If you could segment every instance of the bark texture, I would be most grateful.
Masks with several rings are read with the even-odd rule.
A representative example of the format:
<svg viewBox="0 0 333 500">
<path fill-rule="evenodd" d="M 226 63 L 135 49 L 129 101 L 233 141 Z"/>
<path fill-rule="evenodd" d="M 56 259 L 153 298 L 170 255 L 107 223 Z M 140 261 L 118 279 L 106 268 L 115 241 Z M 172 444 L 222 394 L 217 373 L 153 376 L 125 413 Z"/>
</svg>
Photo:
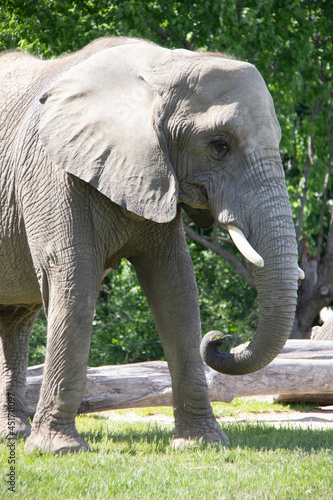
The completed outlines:
<svg viewBox="0 0 333 500">
<path fill-rule="evenodd" d="M 310 339 L 313 325 L 322 308 L 329 306 L 332 302 L 333 298 L 333 228 L 332 230 L 333 216 L 330 223 L 330 227 L 325 254 L 319 259 L 312 256 L 307 245 L 304 236 L 300 246 L 300 267 L 305 273 L 305 279 L 299 282 L 298 299 L 294 324 L 289 339 Z"/>
<path fill-rule="evenodd" d="M 211 401 L 231 402 L 235 397 L 282 394 L 278 400 L 298 401 L 300 400 L 313 401 L 324 404 L 333 404 L 333 341 L 312 341 L 290 340 L 277 358 L 266 367 L 257 372 L 241 376 L 232 376 L 219 373 L 211 369 L 206 364 L 206 375 Z M 172 406 L 171 380 L 166 362 L 156 361 L 128 365 L 106 366 L 87 369 L 87 387 L 85 396 L 79 408 L 78 413 L 86 413 L 126 408 L 157 406 Z M 33 416 L 37 405 L 42 379 L 43 365 L 28 368 L 26 395 L 26 408 L 29 416 Z"/>
</svg>

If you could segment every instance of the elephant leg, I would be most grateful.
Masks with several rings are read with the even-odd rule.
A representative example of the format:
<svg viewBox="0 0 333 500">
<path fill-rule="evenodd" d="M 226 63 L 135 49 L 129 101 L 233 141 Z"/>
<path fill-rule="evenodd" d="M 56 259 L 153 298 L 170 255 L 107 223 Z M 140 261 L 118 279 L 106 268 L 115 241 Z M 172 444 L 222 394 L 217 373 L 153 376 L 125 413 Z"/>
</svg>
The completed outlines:
<svg viewBox="0 0 333 500">
<path fill-rule="evenodd" d="M 28 346 L 31 329 L 41 306 L 39 305 L 30 307 L 21 305 L 14 305 L 0 307 L 0 376 L 1 380 L 0 393 L 0 435 L 4 437 L 12 435 L 24 437 L 30 434 L 31 427 L 26 417 L 24 405 L 25 397 L 26 375 L 28 360 Z"/>
<path fill-rule="evenodd" d="M 48 324 L 47 347 L 42 387 L 36 413 L 33 420 L 32 432 L 25 445 L 25 451 L 29 453 L 36 449 L 44 453 L 63 453 L 82 451 L 89 451 L 89 445 L 78 433 L 75 426 L 75 419 L 78 408 L 84 396 L 86 385 L 86 374 L 91 338 L 92 323 L 96 299 L 103 272 L 97 273 L 88 258 L 87 262 L 81 261 L 80 265 L 63 266 L 55 272 L 48 269 L 49 276 L 43 280 L 42 290 Z"/>
<path fill-rule="evenodd" d="M 153 244 L 148 254 L 138 259 L 131 259 L 136 269 L 140 284 L 146 296 L 154 318 L 167 360 L 172 380 L 173 401 L 175 422 L 174 447 L 182 446 L 193 440 L 202 438 L 208 442 L 221 442 L 227 444 L 229 440 L 216 422 L 210 403 L 203 363 L 199 350 L 201 338 L 201 325 L 200 321 L 198 295 L 193 266 L 185 240 L 182 225 L 178 232 L 170 231 L 166 242 L 164 238 L 159 241 L 155 252 Z"/>
</svg>

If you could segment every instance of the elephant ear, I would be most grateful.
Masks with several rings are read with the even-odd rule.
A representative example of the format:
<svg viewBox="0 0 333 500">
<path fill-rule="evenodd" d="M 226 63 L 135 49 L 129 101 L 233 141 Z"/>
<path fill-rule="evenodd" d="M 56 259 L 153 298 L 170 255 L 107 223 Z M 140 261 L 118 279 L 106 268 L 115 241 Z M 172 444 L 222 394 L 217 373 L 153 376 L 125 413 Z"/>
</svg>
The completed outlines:
<svg viewBox="0 0 333 500">
<path fill-rule="evenodd" d="M 156 113 L 158 96 L 136 69 L 135 50 L 126 60 L 126 47 L 116 47 L 101 51 L 73 67 L 63 74 L 41 99 L 41 117 L 39 131 L 41 140 L 50 159 L 67 172 L 87 182 L 115 203 L 138 215 L 150 220 L 161 223 L 170 221 L 175 217 L 177 210 L 178 183 L 168 155 L 164 137 L 156 124 Z"/>
</svg>

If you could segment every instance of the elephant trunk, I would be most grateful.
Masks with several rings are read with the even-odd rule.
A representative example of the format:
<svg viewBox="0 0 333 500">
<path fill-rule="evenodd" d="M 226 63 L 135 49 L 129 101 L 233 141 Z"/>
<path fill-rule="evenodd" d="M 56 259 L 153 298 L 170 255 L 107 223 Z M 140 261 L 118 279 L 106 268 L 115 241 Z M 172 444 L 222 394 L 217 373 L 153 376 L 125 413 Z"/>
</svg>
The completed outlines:
<svg viewBox="0 0 333 500">
<path fill-rule="evenodd" d="M 262 215 L 257 222 L 260 226 L 260 230 L 253 231 L 250 241 L 255 250 L 254 258 L 257 262 L 254 271 L 258 293 L 259 311 L 259 320 L 257 332 L 254 338 L 243 351 L 236 353 L 222 353 L 218 348 L 224 341 L 224 335 L 217 331 L 209 332 L 203 339 L 201 345 L 201 354 L 205 362 L 214 369 L 222 373 L 234 375 L 240 375 L 257 371 L 271 362 L 280 352 L 289 336 L 293 323 L 297 299 L 297 290 L 299 273 L 297 262 L 297 250 L 295 232 L 286 188 L 281 179 L 275 179 L 274 183 L 270 178 L 269 189 L 263 187 L 260 193 Z M 253 202 L 252 213 L 258 212 L 257 202 Z"/>
</svg>

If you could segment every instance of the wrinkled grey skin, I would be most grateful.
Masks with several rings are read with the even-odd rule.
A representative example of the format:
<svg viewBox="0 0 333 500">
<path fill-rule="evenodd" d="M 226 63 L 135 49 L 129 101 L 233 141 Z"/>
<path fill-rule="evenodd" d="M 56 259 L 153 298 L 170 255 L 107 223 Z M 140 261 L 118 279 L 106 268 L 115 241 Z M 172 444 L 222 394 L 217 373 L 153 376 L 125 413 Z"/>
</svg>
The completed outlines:
<svg viewBox="0 0 333 500">
<path fill-rule="evenodd" d="M 296 245 L 288 198 L 278 149 L 280 132 L 270 95 L 258 71 L 251 65 L 215 55 L 196 54 L 183 50 L 170 51 L 147 42 L 130 39 L 101 39 L 75 54 L 53 61 L 41 61 L 26 54 L 8 53 L 0 56 L 0 92 L 1 231 L 0 236 L 1 434 L 8 435 L 7 394 L 15 396 L 16 434 L 29 435 L 30 427 L 24 413 L 24 394 L 29 334 L 39 309 L 44 306 L 48 321 L 48 340 L 43 385 L 31 432 L 25 449 L 53 453 L 90 449 L 75 429 L 75 416 L 85 391 L 86 372 L 95 302 L 104 273 L 125 257 L 133 264 L 153 314 L 168 362 L 172 378 L 175 421 L 175 446 L 200 437 L 212 442 L 229 441 L 216 422 L 211 409 L 200 352 L 201 333 L 197 290 L 193 267 L 185 241 L 180 212 L 180 203 L 202 227 L 218 219 L 225 225 L 231 222 L 242 230 L 251 244 L 265 259 L 265 268 L 256 270 L 260 309 L 258 335 L 244 354 L 220 358 L 213 348 L 212 363 L 219 370 L 234 374 L 257 370 L 273 359 L 289 335 L 296 301 L 297 273 Z"/>
</svg>

